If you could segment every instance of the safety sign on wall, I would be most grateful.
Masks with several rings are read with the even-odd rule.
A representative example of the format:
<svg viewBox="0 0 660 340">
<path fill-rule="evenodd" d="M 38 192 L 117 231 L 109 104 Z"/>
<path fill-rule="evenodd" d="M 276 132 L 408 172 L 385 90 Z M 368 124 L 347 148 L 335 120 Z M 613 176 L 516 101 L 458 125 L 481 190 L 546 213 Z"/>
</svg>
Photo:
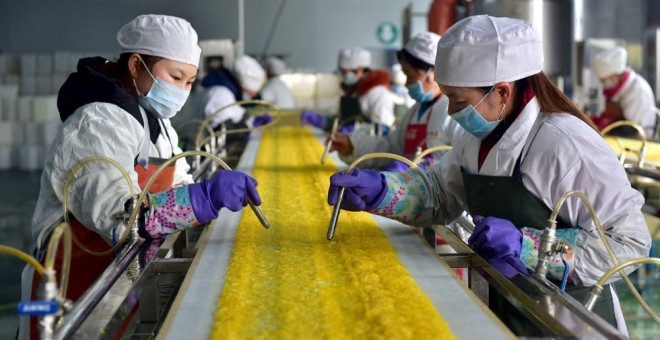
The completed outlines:
<svg viewBox="0 0 660 340">
<path fill-rule="evenodd" d="M 397 26 L 393 23 L 389 21 L 386 21 L 379 24 L 376 31 L 376 36 L 380 43 L 388 45 L 393 44 L 397 39 L 399 34 L 399 30 Z"/>
</svg>

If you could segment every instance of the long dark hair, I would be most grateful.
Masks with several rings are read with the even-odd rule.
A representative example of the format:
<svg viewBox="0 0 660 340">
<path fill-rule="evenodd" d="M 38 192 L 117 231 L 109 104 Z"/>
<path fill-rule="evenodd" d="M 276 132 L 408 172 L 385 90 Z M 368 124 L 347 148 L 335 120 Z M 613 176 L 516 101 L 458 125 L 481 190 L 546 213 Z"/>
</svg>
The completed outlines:
<svg viewBox="0 0 660 340">
<path fill-rule="evenodd" d="M 598 130 L 589 117 L 579 110 L 568 97 L 561 92 L 543 72 L 518 80 L 514 82 L 515 93 L 514 104 L 514 110 L 521 110 L 524 94 L 528 88 L 532 90 L 539 104 L 541 111 L 549 113 L 568 113 L 578 118 L 583 121 L 596 131 Z M 479 88 L 482 92 L 487 93 L 493 86 Z"/>
</svg>

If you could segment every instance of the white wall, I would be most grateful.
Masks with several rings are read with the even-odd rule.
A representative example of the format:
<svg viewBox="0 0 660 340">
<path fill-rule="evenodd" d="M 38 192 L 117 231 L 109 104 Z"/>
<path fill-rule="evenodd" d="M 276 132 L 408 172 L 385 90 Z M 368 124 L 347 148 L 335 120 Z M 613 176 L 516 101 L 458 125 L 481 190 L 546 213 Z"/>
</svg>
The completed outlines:
<svg viewBox="0 0 660 340">
<path fill-rule="evenodd" d="M 1 0 L 0 5 L 0 50 L 9 53 L 45 53 L 57 51 L 96 52 L 116 52 L 115 34 L 121 26 L 139 14 L 152 13 L 175 15 L 189 20 L 198 32 L 200 39 L 238 38 L 237 0 L 29 0 Z M 403 9 L 410 1 L 402 0 L 288 0 L 270 46 L 270 53 L 289 54 L 289 60 L 292 67 L 329 71 L 335 68 L 337 51 L 344 46 L 360 45 L 376 50 L 386 47 L 378 42 L 375 32 L 378 24 L 384 21 L 390 21 L 400 26 Z M 261 53 L 280 1 L 276 0 L 245 0 L 245 53 Z M 390 48 L 400 47 L 400 37 Z"/>
</svg>

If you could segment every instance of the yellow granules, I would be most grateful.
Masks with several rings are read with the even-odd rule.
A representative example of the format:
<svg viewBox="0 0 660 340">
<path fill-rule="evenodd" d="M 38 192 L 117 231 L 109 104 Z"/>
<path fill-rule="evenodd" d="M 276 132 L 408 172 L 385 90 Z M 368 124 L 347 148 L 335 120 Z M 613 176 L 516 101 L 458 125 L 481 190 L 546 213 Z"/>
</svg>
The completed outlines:
<svg viewBox="0 0 660 340">
<path fill-rule="evenodd" d="M 331 210 L 326 201 L 330 175 L 338 169 L 332 164 L 320 165 L 323 148 L 307 128 L 283 127 L 270 131 L 265 131 L 257 157 L 253 176 L 259 180 L 258 188 L 263 201 L 262 209 L 271 222 L 271 228 L 267 230 L 261 227 L 255 216 L 248 211 L 244 213 L 236 237 L 235 247 L 216 314 L 212 338 L 246 339 L 263 338 L 311 339 L 322 338 L 446 339 L 453 338 L 448 326 L 399 261 L 393 247 L 368 213 L 342 212 L 334 241 L 327 241 L 325 237 Z"/>
</svg>

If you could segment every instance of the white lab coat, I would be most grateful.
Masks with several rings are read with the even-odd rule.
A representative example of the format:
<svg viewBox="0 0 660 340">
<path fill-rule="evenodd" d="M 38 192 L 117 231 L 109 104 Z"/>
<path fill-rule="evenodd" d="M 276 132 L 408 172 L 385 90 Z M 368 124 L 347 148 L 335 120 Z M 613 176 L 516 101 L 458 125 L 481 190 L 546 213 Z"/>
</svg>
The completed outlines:
<svg viewBox="0 0 660 340">
<path fill-rule="evenodd" d="M 84 159 L 96 156 L 104 156 L 116 161 L 128 172 L 137 194 L 141 192 L 134 166 L 137 157 L 141 149 L 145 135 L 143 126 L 127 112 L 115 104 L 99 102 L 94 102 L 80 107 L 64 122 L 45 159 L 45 164 L 41 179 L 41 188 L 32 223 L 32 231 L 34 246 L 42 245 L 46 238 L 59 221 L 63 219 L 62 210 L 63 191 L 72 169 Z M 114 166 L 104 162 L 91 162 L 78 172 L 69 194 L 69 210 L 83 225 L 102 236 L 110 245 L 113 237 L 120 238 L 124 230 L 119 225 L 116 214 L 124 211 L 124 204 L 130 197 L 129 187 L 122 175 Z M 164 119 L 160 129 L 165 128 L 171 139 L 171 144 L 163 131 L 155 143 L 150 143 L 149 157 L 168 158 L 183 151 L 178 146 L 178 137 L 169 120 Z M 176 160 L 173 185 L 176 186 L 193 183 L 192 175 L 187 174 L 190 168 L 184 158 Z M 29 301 L 33 269 L 28 265 L 22 274 L 22 301 Z M 21 330 L 27 330 L 28 325 L 27 318 L 21 318 Z"/>
<path fill-rule="evenodd" d="M 644 200 L 641 194 L 631 187 L 626 174 L 614 152 L 597 132 L 572 115 L 541 113 L 537 100 L 533 98 L 490 152 L 478 171 L 478 154 L 481 141 L 469 133 L 463 133 L 453 149 L 446 154 L 439 165 L 434 166 L 425 176 L 422 172 L 407 172 L 412 175 L 421 177 L 429 194 L 424 199 L 425 209 L 414 225 L 446 224 L 460 215 L 464 210 L 468 210 L 461 173 L 461 167 L 467 172 L 493 176 L 511 176 L 517 159 L 524 147 L 521 170 L 524 187 L 551 209 L 564 193 L 571 190 L 580 190 L 589 198 L 608 236 L 608 240 L 621 262 L 633 258 L 648 256 L 651 243 L 651 238 L 641 210 Z M 592 285 L 613 265 L 600 239 L 587 209 L 579 199 L 571 198 L 563 205 L 559 215 L 563 220 L 579 228 L 575 253 L 575 279 L 577 284 Z M 533 142 L 526 137 L 539 129 Z M 630 267 L 625 271 L 630 272 L 636 268 Z"/>
<path fill-rule="evenodd" d="M 292 93 L 288 86 L 278 77 L 271 78 L 260 92 L 262 99 L 266 101 L 270 102 L 280 108 L 286 109 L 290 109 L 295 108 L 295 101 Z"/>
<path fill-rule="evenodd" d="M 653 136 L 656 124 L 655 101 L 651 87 L 645 79 L 631 69 L 627 69 L 630 73 L 628 77 L 619 92 L 614 95 L 611 100 L 621 106 L 625 119 L 632 121 L 642 126 L 649 137 Z"/>
<path fill-rule="evenodd" d="M 358 131 L 351 133 L 348 137 L 353 147 L 353 153 L 349 155 L 343 155 L 339 154 L 340 159 L 346 163 L 350 163 L 359 157 L 366 154 L 376 152 L 388 152 L 404 156 L 404 146 L 406 134 L 406 126 L 409 124 L 422 124 L 426 123 L 429 114 L 431 114 L 427 127 L 427 136 L 442 136 L 448 138 L 449 142 L 439 139 L 430 139 L 427 143 L 428 147 L 439 145 L 453 144 L 464 130 L 456 121 L 450 118 L 447 112 L 449 102 L 447 97 L 443 95 L 419 117 L 420 104 L 415 104 L 403 118 L 398 127 L 385 136 L 372 136 L 362 131 Z M 381 167 L 392 161 L 388 159 L 373 159 L 361 163 L 359 167 L 368 168 L 376 168 Z M 433 155 L 435 160 L 439 160 L 444 153 L 436 153 Z"/>
<path fill-rule="evenodd" d="M 207 89 L 204 96 L 204 116 L 207 118 L 212 115 L 218 110 L 226 106 L 236 102 L 234 95 L 226 86 L 215 85 L 217 86 L 212 86 Z M 245 109 L 238 105 L 234 105 L 225 109 L 218 114 L 214 116 L 211 122 L 212 127 L 216 128 L 220 123 L 230 120 L 235 123 L 240 122 L 245 113 Z"/>
<path fill-rule="evenodd" d="M 372 123 L 376 123 L 391 127 L 395 123 L 394 106 L 394 98 L 395 94 L 390 91 L 385 85 L 379 85 L 372 88 L 365 94 L 359 97 L 359 101 L 362 115 L 370 119 Z"/>
</svg>

